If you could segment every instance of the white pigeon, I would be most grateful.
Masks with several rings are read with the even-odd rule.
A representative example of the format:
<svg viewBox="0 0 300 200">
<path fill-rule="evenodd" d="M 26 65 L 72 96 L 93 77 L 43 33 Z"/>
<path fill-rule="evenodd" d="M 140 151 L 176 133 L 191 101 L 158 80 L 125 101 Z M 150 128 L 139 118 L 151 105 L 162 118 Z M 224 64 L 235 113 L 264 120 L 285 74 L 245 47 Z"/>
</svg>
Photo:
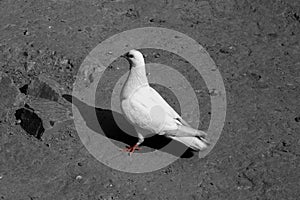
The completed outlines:
<svg viewBox="0 0 300 200">
<path fill-rule="evenodd" d="M 131 154 L 135 151 L 139 149 L 139 145 L 144 141 L 144 137 L 149 133 L 163 135 L 178 141 L 195 150 L 202 150 L 206 148 L 209 143 L 205 138 L 207 134 L 203 131 L 194 129 L 176 113 L 176 112 L 160 95 L 157 91 L 150 87 L 146 74 L 145 62 L 142 53 L 136 50 L 130 50 L 127 54 L 123 55 L 130 63 L 130 71 L 126 81 L 122 89 L 120 97 L 121 110 L 126 118 L 135 128 L 138 134 L 139 141 L 134 146 L 123 149 Z"/>
</svg>

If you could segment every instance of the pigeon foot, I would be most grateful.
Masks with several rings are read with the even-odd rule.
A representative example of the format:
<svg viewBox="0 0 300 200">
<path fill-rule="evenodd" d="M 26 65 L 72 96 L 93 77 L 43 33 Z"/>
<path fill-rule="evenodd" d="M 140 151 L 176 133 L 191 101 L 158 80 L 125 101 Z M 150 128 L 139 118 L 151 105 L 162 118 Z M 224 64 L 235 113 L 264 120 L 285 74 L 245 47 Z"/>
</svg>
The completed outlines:
<svg viewBox="0 0 300 200">
<path fill-rule="evenodd" d="M 125 148 L 121 150 L 127 152 L 128 152 L 130 156 L 131 156 L 134 151 L 136 150 L 140 150 L 141 149 L 138 145 L 138 144 L 133 145 L 135 146 L 128 146 Z"/>
</svg>

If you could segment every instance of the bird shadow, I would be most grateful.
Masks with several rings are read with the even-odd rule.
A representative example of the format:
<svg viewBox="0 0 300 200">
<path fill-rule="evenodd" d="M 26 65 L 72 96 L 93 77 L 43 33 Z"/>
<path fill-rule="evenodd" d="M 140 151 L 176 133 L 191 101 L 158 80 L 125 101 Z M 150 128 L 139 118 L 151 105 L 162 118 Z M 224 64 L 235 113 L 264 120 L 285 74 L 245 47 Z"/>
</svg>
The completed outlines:
<svg viewBox="0 0 300 200">
<path fill-rule="evenodd" d="M 104 109 L 90 106 L 85 103 L 77 98 L 69 94 L 65 94 L 61 96 L 69 102 L 76 106 L 85 121 L 87 126 L 96 133 L 104 135 L 110 139 L 117 146 L 121 149 L 120 144 L 117 141 L 124 143 L 128 146 L 131 146 L 137 143 L 138 139 L 137 137 L 137 133 L 133 125 L 132 125 L 125 119 L 123 115 L 117 112 L 108 109 Z M 150 137 L 146 137 L 144 141 L 141 146 L 145 146 L 154 149 L 166 152 L 175 156 L 182 158 L 189 158 L 193 157 L 194 153 L 192 149 L 188 148 L 184 145 L 176 141 L 160 135 L 154 135 Z M 145 151 L 137 151 L 134 153 L 145 153 Z"/>
</svg>

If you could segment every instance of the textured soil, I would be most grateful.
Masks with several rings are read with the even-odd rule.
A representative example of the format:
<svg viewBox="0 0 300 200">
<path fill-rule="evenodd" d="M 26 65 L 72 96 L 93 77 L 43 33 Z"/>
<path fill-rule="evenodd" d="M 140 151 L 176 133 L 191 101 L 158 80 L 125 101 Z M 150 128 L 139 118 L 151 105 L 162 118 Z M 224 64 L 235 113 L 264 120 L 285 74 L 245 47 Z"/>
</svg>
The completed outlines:
<svg viewBox="0 0 300 200">
<path fill-rule="evenodd" d="M 56 0 L 42 1 L 0 0 L 0 7 L 0 138 L 0 199 L 11 200 L 64 199 L 89 199 L 102 200 L 123 199 L 263 199 L 300 199 L 300 72 L 300 0 L 209 0 L 205 1 L 189 0 L 185 1 L 173 0 L 142 1 L 116 0 Z M 122 31 L 145 26 L 157 26 L 176 30 L 188 35 L 200 43 L 208 52 L 215 62 L 222 75 L 226 89 L 228 103 L 226 121 L 221 137 L 213 150 L 203 159 L 190 152 L 167 167 L 151 173 L 133 174 L 116 171 L 99 162 L 85 149 L 74 127 L 70 97 L 76 73 L 83 60 L 94 47 L 107 38 Z M 195 87 L 199 87 L 198 98 L 203 102 L 199 106 L 201 111 L 200 128 L 207 129 L 210 117 L 209 95 L 200 76 L 195 77 L 190 65 L 175 55 L 159 50 L 145 48 L 146 61 L 163 63 L 172 66 L 185 66 L 182 72 Z M 116 81 L 114 76 L 127 72 L 128 66 L 121 67 L 116 60 L 109 68 L 103 86 L 99 87 L 103 94 L 110 94 Z M 171 91 L 156 84 L 156 89 L 160 91 L 173 107 L 178 109 L 178 103 Z M 100 104 L 110 104 L 110 95 L 96 99 Z M 156 148 L 148 141 L 144 146 L 148 152 Z M 129 142 L 123 141 L 123 147 Z"/>
</svg>

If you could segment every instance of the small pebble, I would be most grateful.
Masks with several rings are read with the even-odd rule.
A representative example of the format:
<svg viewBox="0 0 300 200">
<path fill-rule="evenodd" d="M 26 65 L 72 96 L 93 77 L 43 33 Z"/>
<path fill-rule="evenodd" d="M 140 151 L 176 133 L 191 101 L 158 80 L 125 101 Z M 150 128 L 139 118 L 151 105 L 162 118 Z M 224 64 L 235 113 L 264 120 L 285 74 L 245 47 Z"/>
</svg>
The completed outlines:
<svg viewBox="0 0 300 200">
<path fill-rule="evenodd" d="M 81 180 L 83 177 L 79 175 L 76 177 L 76 180 Z"/>
<path fill-rule="evenodd" d="M 92 30 L 92 28 L 90 27 L 85 27 L 85 29 L 87 32 L 91 32 Z"/>
<path fill-rule="evenodd" d="M 63 134 L 60 139 L 63 140 L 67 139 L 66 138 L 65 134 L 64 136 Z"/>
<path fill-rule="evenodd" d="M 27 61 L 26 71 L 28 72 L 34 68 L 36 63 L 37 62 L 30 61 L 28 63 Z"/>
<path fill-rule="evenodd" d="M 23 56 L 28 57 L 28 52 L 24 51 L 26 52 L 23 52 Z"/>
<path fill-rule="evenodd" d="M 24 35 L 28 36 L 29 35 L 29 31 L 25 30 L 23 33 Z"/>
<path fill-rule="evenodd" d="M 212 96 L 217 96 L 218 95 L 218 91 L 215 89 L 211 89 L 213 90 L 209 91 L 209 95 Z"/>
<path fill-rule="evenodd" d="M 51 126 L 54 126 L 55 122 L 51 120 L 49 122 Z"/>
<path fill-rule="evenodd" d="M 63 59 L 63 61 L 62 59 L 60 63 L 63 65 L 70 63 L 69 62 L 69 60 L 67 59 Z"/>
<path fill-rule="evenodd" d="M 159 53 L 155 53 L 154 56 L 155 58 L 159 58 L 160 56 L 160 54 Z"/>
</svg>

